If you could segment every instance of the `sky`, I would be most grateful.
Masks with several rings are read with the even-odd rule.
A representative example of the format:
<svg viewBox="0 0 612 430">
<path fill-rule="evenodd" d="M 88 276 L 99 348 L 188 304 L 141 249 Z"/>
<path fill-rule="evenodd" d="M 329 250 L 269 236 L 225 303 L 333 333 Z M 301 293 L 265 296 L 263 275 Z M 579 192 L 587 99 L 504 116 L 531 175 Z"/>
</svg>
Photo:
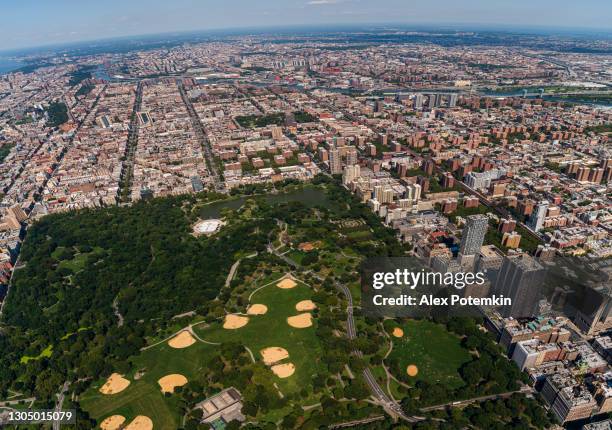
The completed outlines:
<svg viewBox="0 0 612 430">
<path fill-rule="evenodd" d="M 125 36 L 182 31 L 207 30 L 229 28 L 310 25 L 397 23 L 431 25 L 462 25 L 513 26 L 525 28 L 556 27 L 612 30 L 612 0 L 607 0 L 0 0 L 0 51 L 11 49 Z"/>
</svg>

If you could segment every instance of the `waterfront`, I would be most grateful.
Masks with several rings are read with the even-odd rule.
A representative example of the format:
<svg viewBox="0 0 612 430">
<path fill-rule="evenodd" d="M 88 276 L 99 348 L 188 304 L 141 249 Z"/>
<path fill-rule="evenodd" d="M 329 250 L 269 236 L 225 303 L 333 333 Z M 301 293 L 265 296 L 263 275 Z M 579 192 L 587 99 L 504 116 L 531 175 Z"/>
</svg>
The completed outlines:
<svg viewBox="0 0 612 430">
<path fill-rule="evenodd" d="M 21 67 L 22 65 L 21 63 L 14 60 L 8 58 L 0 57 L 0 74 L 3 74 L 8 73 L 17 69 Z"/>
</svg>

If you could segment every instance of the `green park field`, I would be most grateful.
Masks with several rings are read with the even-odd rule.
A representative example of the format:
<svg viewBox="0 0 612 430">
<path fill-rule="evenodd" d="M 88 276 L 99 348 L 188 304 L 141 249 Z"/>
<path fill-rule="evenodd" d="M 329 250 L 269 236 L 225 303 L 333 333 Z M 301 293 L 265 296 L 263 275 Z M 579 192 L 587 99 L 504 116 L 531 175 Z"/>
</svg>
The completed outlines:
<svg viewBox="0 0 612 430">
<path fill-rule="evenodd" d="M 400 327 L 404 333 L 403 337 L 399 338 L 391 336 L 393 343 L 393 350 L 386 361 L 390 371 L 396 377 L 401 374 L 405 375 L 407 366 L 416 365 L 418 369 L 418 374 L 410 379 L 426 381 L 430 383 L 441 383 L 453 388 L 461 386 L 463 382 L 458 372 L 459 368 L 471 359 L 469 352 L 460 345 L 460 339 L 455 335 L 448 332 L 444 326 L 425 320 L 410 320 L 398 323 L 388 319 L 385 323 L 385 328 L 389 333 L 396 327 Z"/>
<path fill-rule="evenodd" d="M 287 318 L 302 313 L 297 311 L 295 306 L 298 302 L 312 298 L 313 290 L 302 282 L 297 281 L 297 286 L 291 289 L 281 289 L 276 286 L 277 279 L 254 290 L 250 299 L 250 304 L 263 304 L 269 309 L 265 315 L 249 316 L 249 321 L 246 326 L 233 330 L 224 329 L 221 322 L 213 324 L 209 327 L 196 327 L 195 330 L 199 337 L 211 342 L 226 342 L 231 341 L 240 343 L 251 350 L 256 360 L 261 360 L 260 350 L 269 347 L 282 347 L 288 351 L 289 357 L 280 363 L 292 362 L 295 366 L 295 373 L 287 378 L 274 377 L 282 393 L 294 393 L 310 386 L 313 375 L 325 372 L 324 366 L 319 366 L 318 360 L 321 355 L 321 347 L 316 334 L 316 318 L 313 319 L 313 326 L 306 328 L 294 328 L 288 325 Z"/>
<path fill-rule="evenodd" d="M 158 342 L 135 357 L 130 372 L 124 375 L 131 383 L 124 391 L 110 395 L 102 394 L 99 390 L 106 380 L 98 381 L 80 397 L 81 406 L 99 422 L 112 415 L 123 415 L 128 423 L 138 415 L 144 415 L 152 419 L 155 429 L 176 429 L 180 425 L 183 414 L 178 396 L 163 394 L 157 381 L 164 376 L 171 374 L 181 374 L 190 380 L 203 370 L 218 347 L 215 343 L 234 342 L 240 343 L 252 351 L 255 360 L 261 361 L 260 350 L 271 346 L 285 348 L 290 356 L 280 363 L 294 363 L 296 373 L 286 378 L 271 376 L 282 394 L 297 393 L 312 386 L 312 376 L 325 372 L 325 366 L 320 365 L 321 346 L 316 336 L 316 318 L 313 318 L 313 326 L 306 328 L 294 328 L 288 325 L 287 318 L 301 313 L 294 308 L 298 302 L 312 298 L 313 290 L 299 280 L 293 289 L 282 289 L 275 286 L 282 275 L 277 274 L 267 278 L 262 286 L 254 287 L 251 295 L 251 303 L 265 304 L 269 310 L 263 315 L 248 315 L 249 321 L 246 326 L 233 330 L 223 328 L 223 321 L 216 321 L 209 325 L 200 322 L 192 328 L 199 338 L 211 343 L 207 343 L 197 340 L 193 345 L 180 349 L 171 348 L 166 340 Z"/>
<path fill-rule="evenodd" d="M 165 341 L 143 352 L 134 359 L 133 368 L 125 377 L 132 382 L 123 392 L 111 395 L 101 394 L 99 389 L 105 381 L 100 380 L 80 397 L 81 406 L 91 414 L 99 423 L 105 418 L 112 415 L 124 415 L 127 424 L 138 415 L 148 416 L 153 422 L 155 429 L 175 429 L 179 427 L 182 414 L 176 397 L 163 395 L 157 382 L 160 378 L 169 374 L 181 374 L 190 379 L 204 366 L 206 362 L 213 354 L 215 346 L 198 342 L 184 349 L 171 348 Z M 138 380 L 134 380 L 134 375 L 140 371 L 145 373 Z"/>
</svg>

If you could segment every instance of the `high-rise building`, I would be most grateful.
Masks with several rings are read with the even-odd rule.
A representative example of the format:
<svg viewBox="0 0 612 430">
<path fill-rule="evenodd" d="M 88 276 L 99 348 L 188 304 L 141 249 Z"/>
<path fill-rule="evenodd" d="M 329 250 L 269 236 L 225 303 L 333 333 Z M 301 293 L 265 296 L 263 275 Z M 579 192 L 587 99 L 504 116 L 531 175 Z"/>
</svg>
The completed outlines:
<svg viewBox="0 0 612 430">
<path fill-rule="evenodd" d="M 330 173 L 333 174 L 338 174 L 342 173 L 342 167 L 340 151 L 338 149 L 334 148 L 335 149 L 331 149 L 328 151 L 329 159 L 329 163 Z"/>
<path fill-rule="evenodd" d="M 501 220 L 498 227 L 498 231 L 502 233 L 509 233 L 514 231 L 516 226 L 516 222 L 513 218 L 509 218 L 507 219 Z"/>
<path fill-rule="evenodd" d="M 443 175 L 442 180 L 442 187 L 446 189 L 455 187 L 455 179 L 451 173 L 448 172 Z"/>
<path fill-rule="evenodd" d="M 476 260 L 475 270 L 484 273 L 486 277 L 490 282 L 492 284 L 495 280 L 498 273 L 501 267 L 505 256 L 495 245 L 486 245 L 481 247 L 479 254 Z"/>
<path fill-rule="evenodd" d="M 612 327 L 612 298 L 607 288 L 603 287 L 599 289 L 587 288 L 580 295 L 580 301 L 577 305 L 577 311 L 574 317 L 574 323 L 586 334 L 590 336 L 595 335 Z"/>
<path fill-rule="evenodd" d="M 389 203 L 393 203 L 394 194 L 393 189 L 387 186 L 382 185 L 378 185 L 374 187 L 374 197 L 378 202 L 382 204 Z"/>
<path fill-rule="evenodd" d="M 346 161 L 346 165 L 350 166 L 355 165 L 357 164 L 358 160 L 358 153 L 356 148 L 354 147 L 349 147 L 345 153 Z"/>
<path fill-rule="evenodd" d="M 595 168 L 591 170 L 589 177 L 589 181 L 597 184 L 601 183 L 604 175 L 604 169 L 602 168 Z"/>
<path fill-rule="evenodd" d="M 590 169 L 589 167 L 580 167 L 577 172 L 576 177 L 577 181 L 582 182 L 587 182 L 589 181 Z"/>
<path fill-rule="evenodd" d="M 494 285 L 494 293 L 511 299 L 511 305 L 505 306 L 501 312 L 504 317 L 511 317 L 518 318 L 535 316 L 537 312 L 537 306 L 540 293 L 540 289 L 544 280 L 545 270 L 534 258 L 526 254 L 517 254 L 507 256 L 504 260 Z"/>
<path fill-rule="evenodd" d="M 533 212 L 534 206 L 534 201 L 530 199 L 526 199 L 519 202 L 518 205 L 519 210 L 522 214 L 526 216 L 530 216 Z"/>
<path fill-rule="evenodd" d="M 506 174 L 505 170 L 497 169 L 492 169 L 485 172 L 468 172 L 465 176 L 465 184 L 474 189 L 487 189 L 490 185 L 492 180 L 495 180 L 500 178 Z"/>
<path fill-rule="evenodd" d="M 343 175 L 343 182 L 345 185 L 355 180 L 355 179 L 360 177 L 360 166 L 356 164 L 354 165 L 347 166 L 344 168 Z"/>
<path fill-rule="evenodd" d="M 413 108 L 419 110 L 421 110 L 423 107 L 424 98 L 423 94 L 416 94 L 414 98 Z"/>
<path fill-rule="evenodd" d="M 529 227 L 536 232 L 542 229 L 546 215 L 548 210 L 549 204 L 547 201 L 541 201 L 537 206 L 534 212 L 530 217 L 528 224 Z"/>
<path fill-rule="evenodd" d="M 406 190 L 405 195 L 406 199 L 412 200 L 415 203 L 419 201 L 421 197 L 421 186 L 418 184 L 410 184 L 406 186 Z"/>
<path fill-rule="evenodd" d="M 430 183 L 430 181 L 428 177 L 422 176 L 418 176 L 417 181 L 417 182 L 421 187 L 422 191 L 426 193 L 429 191 Z"/>
<path fill-rule="evenodd" d="M 394 197 L 394 192 L 392 188 L 388 187 L 384 189 L 382 198 L 381 203 L 393 203 Z"/>
<path fill-rule="evenodd" d="M 459 251 L 462 255 L 477 255 L 480 251 L 481 246 L 483 245 L 488 226 L 488 217 L 484 215 L 471 215 L 467 217 L 466 224 L 464 228 Z"/>
</svg>

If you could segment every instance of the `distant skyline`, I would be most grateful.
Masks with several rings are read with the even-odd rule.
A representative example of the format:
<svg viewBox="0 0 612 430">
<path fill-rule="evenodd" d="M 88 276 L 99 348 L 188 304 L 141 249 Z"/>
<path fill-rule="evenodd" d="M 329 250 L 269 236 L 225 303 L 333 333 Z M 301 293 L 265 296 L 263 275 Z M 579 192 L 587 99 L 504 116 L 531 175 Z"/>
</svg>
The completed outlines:
<svg viewBox="0 0 612 430">
<path fill-rule="evenodd" d="M 406 0 L 173 0 L 108 0 L 95 2 L 71 0 L 0 0 L 0 51 L 108 38 L 172 32 L 199 31 L 229 28 L 313 25 L 402 23 L 408 25 L 471 25 L 532 28 L 574 28 L 611 31 L 612 2 L 608 0 L 440 0 L 433 2 Z"/>
</svg>

